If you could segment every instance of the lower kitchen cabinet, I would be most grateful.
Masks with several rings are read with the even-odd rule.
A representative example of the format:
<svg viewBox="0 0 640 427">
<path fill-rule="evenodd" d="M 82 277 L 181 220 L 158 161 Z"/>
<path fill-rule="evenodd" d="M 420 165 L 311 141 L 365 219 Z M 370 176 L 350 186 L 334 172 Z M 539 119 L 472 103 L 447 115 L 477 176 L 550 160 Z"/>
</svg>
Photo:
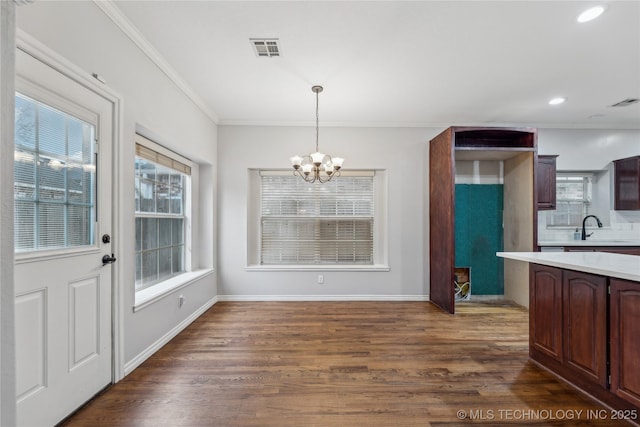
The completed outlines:
<svg viewBox="0 0 640 427">
<path fill-rule="evenodd" d="M 558 268 L 532 264 L 530 270 L 530 335 L 530 353 L 545 355 L 559 362 L 563 361 L 563 345 L 562 278 L 562 270 Z"/>
<path fill-rule="evenodd" d="M 530 352 L 533 359 L 551 364 L 550 368 L 571 380 L 579 380 L 595 384 L 603 387 L 607 387 L 607 325 L 606 320 L 607 278 L 553 267 L 531 264 L 530 309 Z"/>
<path fill-rule="evenodd" d="M 531 359 L 552 371 L 578 388 L 617 409 L 640 409 L 640 324 L 640 282 L 629 281 L 532 263 L 530 269 L 530 353 Z"/>
<path fill-rule="evenodd" d="M 611 392 L 640 408 L 640 287 L 640 283 L 610 278 L 611 294 L 610 298 L 611 334 Z"/>
<path fill-rule="evenodd" d="M 564 364 L 586 380 L 596 383 L 603 387 L 607 387 L 607 321 L 606 317 L 607 293 L 607 277 L 572 271 L 566 269 L 563 274 Z"/>
</svg>

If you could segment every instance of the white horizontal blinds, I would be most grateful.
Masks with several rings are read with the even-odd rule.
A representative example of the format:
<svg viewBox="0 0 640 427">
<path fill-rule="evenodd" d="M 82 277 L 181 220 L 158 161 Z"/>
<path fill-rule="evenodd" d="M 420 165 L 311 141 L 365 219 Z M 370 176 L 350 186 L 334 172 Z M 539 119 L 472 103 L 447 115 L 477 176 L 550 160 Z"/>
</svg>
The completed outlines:
<svg viewBox="0 0 640 427">
<path fill-rule="evenodd" d="M 556 192 L 557 198 L 555 211 L 550 211 L 547 215 L 547 225 L 554 227 L 581 226 L 582 218 L 588 214 L 592 196 L 592 179 L 593 175 L 590 173 L 559 173 L 556 177 Z"/>
<path fill-rule="evenodd" d="M 309 184 L 294 175 L 261 174 L 261 264 L 268 265 L 358 264 L 373 264 L 374 191 L 372 173 L 361 176 L 342 176 L 324 184 Z"/>
<path fill-rule="evenodd" d="M 17 252 L 91 245 L 94 241 L 95 205 L 95 129 L 94 125 L 16 92 L 15 99 L 14 203 L 14 225 L 15 247 Z"/>
</svg>

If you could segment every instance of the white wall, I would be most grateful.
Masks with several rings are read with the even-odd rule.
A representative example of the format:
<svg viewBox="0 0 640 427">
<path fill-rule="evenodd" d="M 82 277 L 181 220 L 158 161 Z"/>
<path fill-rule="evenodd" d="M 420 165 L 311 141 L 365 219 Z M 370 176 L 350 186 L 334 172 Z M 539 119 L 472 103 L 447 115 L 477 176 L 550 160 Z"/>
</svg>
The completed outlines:
<svg viewBox="0 0 640 427">
<path fill-rule="evenodd" d="M 388 239 L 390 272 L 324 272 L 324 284 L 317 284 L 317 272 L 266 272 L 246 271 L 247 259 L 247 217 L 248 169 L 261 168 L 290 168 L 289 157 L 295 154 L 306 154 L 314 149 L 315 129 L 308 127 L 219 126 L 219 293 L 221 298 L 240 299 L 298 298 L 303 299 L 346 299 L 353 298 L 420 299 L 428 293 L 428 286 L 422 274 L 423 256 L 424 193 L 423 182 L 424 160 L 428 154 L 426 142 L 438 133 L 441 129 L 397 128 L 320 128 L 320 149 L 324 152 L 345 158 L 345 169 L 386 169 L 388 194 Z"/>
<path fill-rule="evenodd" d="M 591 170 L 604 170 L 610 162 L 616 159 L 629 157 L 640 154 L 640 130 L 610 130 L 556 129 L 538 129 L 538 154 L 559 155 L 557 159 L 557 169 L 565 171 L 576 170 L 580 171 Z"/>
<path fill-rule="evenodd" d="M 493 160 L 455 160 L 455 166 L 456 170 L 455 177 L 455 184 L 482 184 L 486 185 L 495 184 L 504 184 L 504 166 L 503 161 Z"/>
<path fill-rule="evenodd" d="M 444 129 L 432 128 L 320 128 L 320 148 L 325 152 L 347 158 L 345 168 L 379 168 L 387 170 L 389 195 L 389 272 L 325 272 L 325 285 L 316 284 L 318 272 L 280 272 L 246 271 L 247 255 L 247 215 L 248 169 L 259 168 L 289 168 L 288 156 L 312 151 L 315 136 L 312 128 L 292 127 L 219 126 L 219 260 L 219 294 L 222 299 L 260 299 L 365 298 L 372 297 L 406 299 L 428 294 L 428 256 L 422 242 L 423 230 L 428 218 L 428 184 L 424 178 L 428 157 L 428 141 Z M 540 154 L 560 154 L 558 160 L 559 168 L 580 170 L 602 168 L 613 159 L 637 154 L 640 147 L 640 131 L 579 130 L 573 129 L 539 129 L 538 141 Z M 473 169 L 473 164 L 460 164 L 462 168 Z"/>
<path fill-rule="evenodd" d="M 187 298 L 184 307 L 178 308 L 178 295 L 171 295 L 137 312 L 133 313 L 135 272 L 134 251 L 134 202 L 133 181 L 134 135 L 137 130 L 143 130 L 146 136 L 199 164 L 200 174 L 198 192 L 200 198 L 194 222 L 196 241 L 194 245 L 194 267 L 215 268 L 215 243 L 216 175 L 213 171 L 217 161 L 217 127 L 93 2 L 36 2 L 17 9 L 17 26 L 89 74 L 96 73 L 106 80 L 108 86 L 121 96 L 123 103 L 123 138 L 118 149 L 119 176 L 115 180 L 121 185 L 120 208 L 122 225 L 120 235 L 114 236 L 114 243 L 124 248 L 117 256 L 122 280 L 124 324 L 124 362 L 131 362 L 160 340 L 174 332 L 177 325 L 181 325 L 202 307 L 214 300 L 217 293 L 215 275 L 210 275 L 179 291 Z"/>
</svg>

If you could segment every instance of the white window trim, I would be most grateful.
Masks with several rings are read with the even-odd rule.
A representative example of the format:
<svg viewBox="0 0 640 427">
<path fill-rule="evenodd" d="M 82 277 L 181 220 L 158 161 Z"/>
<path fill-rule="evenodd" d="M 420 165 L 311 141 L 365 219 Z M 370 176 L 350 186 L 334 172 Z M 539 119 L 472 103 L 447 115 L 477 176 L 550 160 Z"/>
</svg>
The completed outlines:
<svg viewBox="0 0 640 427">
<path fill-rule="evenodd" d="M 271 271 L 352 271 L 380 272 L 390 271 L 388 259 L 388 190 L 386 169 L 371 169 L 359 171 L 342 171 L 343 176 L 352 173 L 374 173 L 374 179 L 374 263 L 369 265 L 338 265 L 328 264 L 306 265 L 260 265 L 260 258 L 261 236 L 260 227 L 261 216 L 260 211 L 261 200 L 260 193 L 260 173 L 292 173 L 288 170 L 270 169 L 248 169 L 247 230 L 246 240 L 247 244 L 247 263 L 244 271 L 262 272 Z"/>
<path fill-rule="evenodd" d="M 135 295 L 135 304 L 132 311 L 136 312 L 177 291 L 192 284 L 197 281 L 214 273 L 215 269 L 209 268 L 186 272 L 136 292 Z"/>
</svg>

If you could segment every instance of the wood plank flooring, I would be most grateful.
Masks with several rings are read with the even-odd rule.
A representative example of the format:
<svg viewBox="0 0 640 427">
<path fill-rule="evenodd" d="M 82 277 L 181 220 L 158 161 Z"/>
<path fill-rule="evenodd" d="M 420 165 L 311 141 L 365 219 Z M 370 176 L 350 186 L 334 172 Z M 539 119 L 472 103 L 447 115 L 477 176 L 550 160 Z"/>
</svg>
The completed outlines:
<svg viewBox="0 0 640 427">
<path fill-rule="evenodd" d="M 424 302 L 219 302 L 127 377 L 92 401 L 65 422 L 64 426 L 323 426 L 389 426 L 542 425 L 572 426 L 576 425 L 611 426 L 629 424 L 613 421 L 604 409 L 528 361 L 528 312 L 523 308 L 506 304 L 464 303 L 456 305 L 457 315 L 451 316 Z M 460 419 L 457 411 L 463 411 L 467 418 Z"/>
</svg>

